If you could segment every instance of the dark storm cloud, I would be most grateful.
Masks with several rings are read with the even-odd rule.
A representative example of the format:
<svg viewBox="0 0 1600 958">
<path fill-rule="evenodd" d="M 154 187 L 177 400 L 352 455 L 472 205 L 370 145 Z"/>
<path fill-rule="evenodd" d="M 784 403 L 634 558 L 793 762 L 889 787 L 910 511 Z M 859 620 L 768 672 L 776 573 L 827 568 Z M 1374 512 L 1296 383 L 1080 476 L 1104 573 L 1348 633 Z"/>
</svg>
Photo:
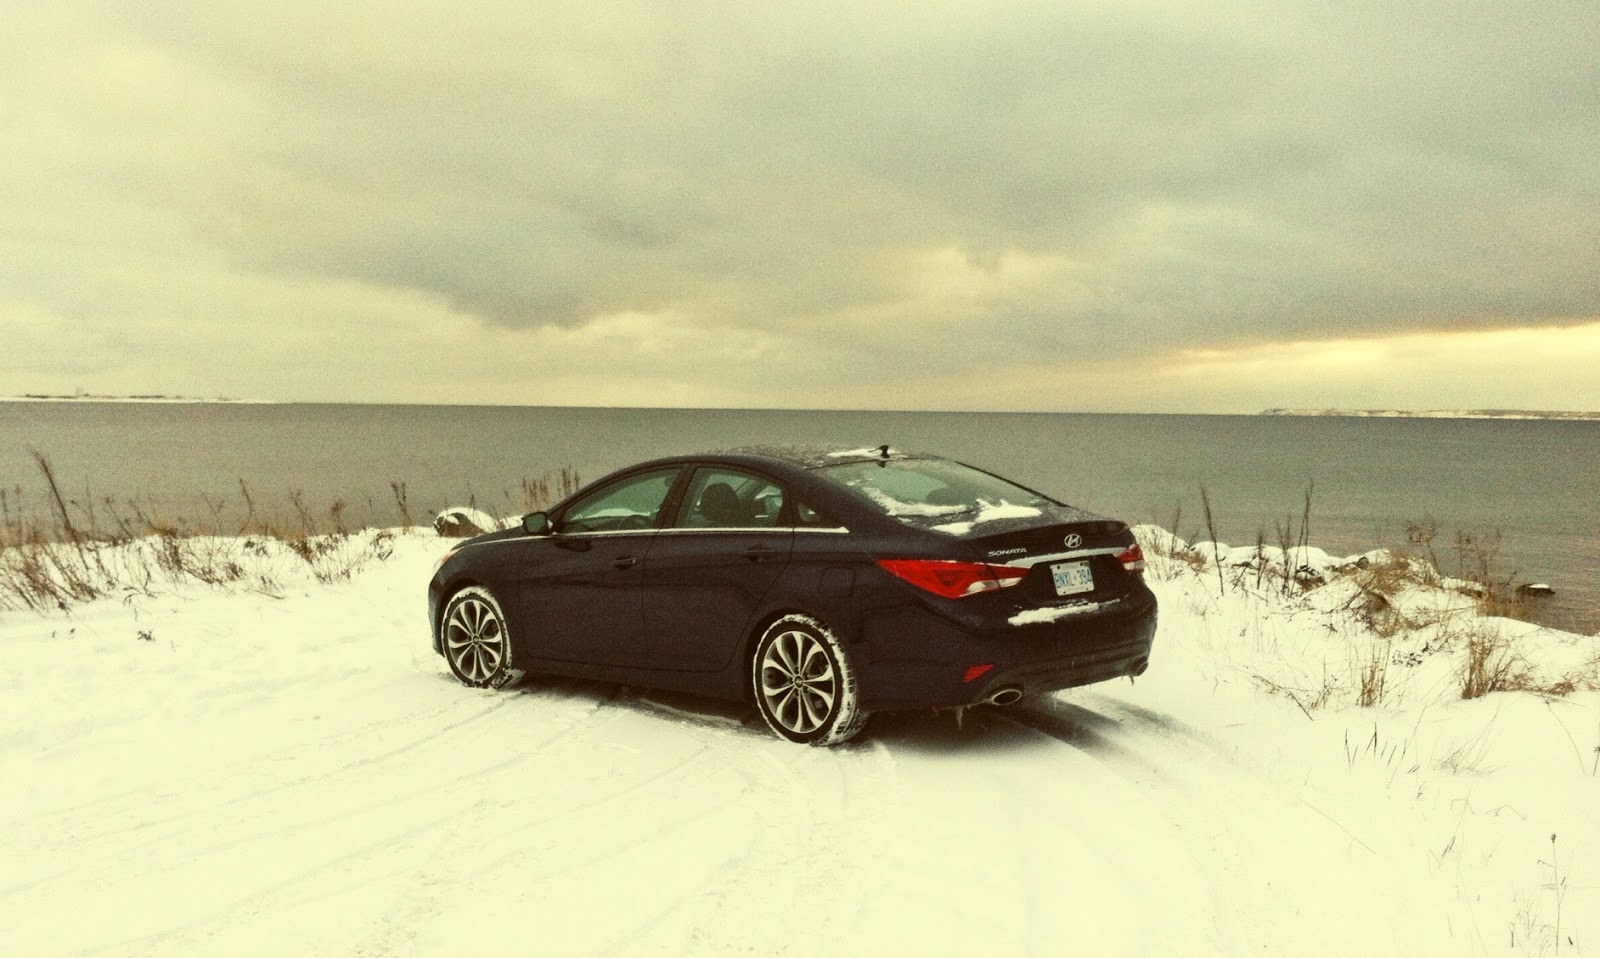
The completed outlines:
<svg viewBox="0 0 1600 958">
<path fill-rule="evenodd" d="M 980 340 L 920 350 L 924 368 L 958 367 L 973 355 L 1095 357 L 1127 350 L 1484 326 L 1562 324 L 1600 311 L 1600 17 L 1592 3 L 1297 3 L 724 4 L 285 4 L 166 3 L 39 10 L 41 44 L 13 40 L 7 83 L 33 131 L 17 144 L 36 173 L 66 151 L 65 184 L 91 202 L 143 211 L 112 222 L 104 242 L 148 249 L 149 235 L 251 270 L 417 290 L 503 329 L 581 328 L 629 311 L 693 326 L 795 331 L 832 342 L 838 356 L 956 325 Z M 949 262 L 967 285 L 941 298 L 926 295 Z M 1015 272 L 1039 267 L 1047 278 L 1019 286 Z M 69 223 L 70 202 L 45 211 Z"/>
</svg>

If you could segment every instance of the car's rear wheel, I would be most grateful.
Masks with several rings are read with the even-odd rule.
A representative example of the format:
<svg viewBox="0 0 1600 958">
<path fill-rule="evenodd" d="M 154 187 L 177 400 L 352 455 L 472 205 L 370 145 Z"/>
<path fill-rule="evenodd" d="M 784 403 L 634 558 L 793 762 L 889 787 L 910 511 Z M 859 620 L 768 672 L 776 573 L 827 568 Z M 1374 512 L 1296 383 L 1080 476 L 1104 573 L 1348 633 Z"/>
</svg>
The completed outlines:
<svg viewBox="0 0 1600 958">
<path fill-rule="evenodd" d="M 859 708 L 856 679 L 841 643 L 824 625 L 807 616 L 792 613 L 774 621 L 763 633 L 756 646 L 752 664 L 752 685 L 758 710 L 771 729 L 780 736 L 793 742 L 829 747 L 847 740 L 859 732 L 870 714 Z"/>
<path fill-rule="evenodd" d="M 451 671 L 462 683 L 474 687 L 501 688 L 515 683 L 523 673 L 513 667 L 512 643 L 503 612 L 492 594 L 482 587 L 469 586 L 455 593 L 447 603 L 441 620 L 442 644 Z"/>
</svg>

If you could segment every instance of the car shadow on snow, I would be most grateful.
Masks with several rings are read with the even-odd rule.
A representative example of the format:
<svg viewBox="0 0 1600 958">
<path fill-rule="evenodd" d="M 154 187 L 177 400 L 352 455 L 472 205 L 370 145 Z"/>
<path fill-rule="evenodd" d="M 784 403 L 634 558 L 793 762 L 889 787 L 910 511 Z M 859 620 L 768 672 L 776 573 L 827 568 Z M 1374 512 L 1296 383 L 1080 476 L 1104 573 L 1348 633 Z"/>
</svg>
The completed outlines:
<svg viewBox="0 0 1600 958">
<path fill-rule="evenodd" d="M 1031 697 L 1011 706 L 978 705 L 961 710 L 922 710 L 874 713 L 860 736 L 834 749 L 843 753 L 879 747 L 930 754 L 959 754 L 972 752 L 1049 750 L 1063 745 L 1106 760 L 1132 758 L 1125 741 L 1152 733 L 1170 735 L 1180 730 L 1171 718 L 1149 709 L 1118 706 L 1119 715 L 1108 714 L 1054 695 Z M 749 738 L 753 742 L 771 742 L 776 738 L 750 703 L 574 678 L 535 676 L 497 694 L 549 699 L 626 711 L 685 726 Z"/>
<path fill-rule="evenodd" d="M 529 678 L 507 692 L 544 697 L 555 696 L 571 701 L 592 702 L 600 709 L 616 709 L 661 717 L 681 724 L 736 733 L 747 733 L 760 738 L 773 737 L 752 705 L 718 698 L 583 679 L 537 676 Z"/>
<path fill-rule="evenodd" d="M 932 754 L 980 751 L 1028 751 L 1049 750 L 1064 745 L 1093 756 L 1106 758 L 1120 756 L 1123 750 L 1116 740 L 1123 734 L 1119 720 L 1049 696 L 1027 699 L 1013 706 L 976 706 L 960 711 L 882 713 L 874 716 L 863 735 L 892 748 Z"/>
</svg>

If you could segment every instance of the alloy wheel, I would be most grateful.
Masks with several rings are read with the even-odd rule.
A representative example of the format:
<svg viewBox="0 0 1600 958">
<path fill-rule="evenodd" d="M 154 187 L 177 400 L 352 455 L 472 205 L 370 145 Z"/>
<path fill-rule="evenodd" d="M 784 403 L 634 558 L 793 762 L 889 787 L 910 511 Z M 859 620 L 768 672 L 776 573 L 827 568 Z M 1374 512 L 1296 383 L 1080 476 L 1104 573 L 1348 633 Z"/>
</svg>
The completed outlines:
<svg viewBox="0 0 1600 958">
<path fill-rule="evenodd" d="M 497 612 L 479 597 L 469 595 L 452 604 L 445 626 L 446 651 L 457 674 L 471 685 L 485 685 L 500 671 L 506 659 L 506 635 Z"/>
<path fill-rule="evenodd" d="M 832 716 L 839 693 L 839 676 L 823 642 L 806 631 L 788 630 L 778 635 L 767 647 L 760 666 L 760 691 L 769 714 L 788 731 L 796 735 L 808 735 L 816 731 Z"/>
</svg>

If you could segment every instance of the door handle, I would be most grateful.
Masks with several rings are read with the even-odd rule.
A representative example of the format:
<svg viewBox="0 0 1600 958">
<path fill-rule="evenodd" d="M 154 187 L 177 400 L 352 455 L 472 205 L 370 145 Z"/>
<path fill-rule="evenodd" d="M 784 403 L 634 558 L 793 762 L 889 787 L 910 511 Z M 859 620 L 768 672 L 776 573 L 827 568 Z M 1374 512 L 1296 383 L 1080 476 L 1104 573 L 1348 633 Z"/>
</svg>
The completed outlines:
<svg viewBox="0 0 1600 958">
<path fill-rule="evenodd" d="M 638 564 L 639 560 L 636 556 L 622 556 L 613 560 L 612 564 L 615 569 L 622 570 L 630 569 Z"/>
<path fill-rule="evenodd" d="M 759 544 L 748 547 L 741 553 L 752 562 L 760 562 L 766 559 L 772 558 L 780 554 L 778 550 L 768 546 Z"/>
</svg>

